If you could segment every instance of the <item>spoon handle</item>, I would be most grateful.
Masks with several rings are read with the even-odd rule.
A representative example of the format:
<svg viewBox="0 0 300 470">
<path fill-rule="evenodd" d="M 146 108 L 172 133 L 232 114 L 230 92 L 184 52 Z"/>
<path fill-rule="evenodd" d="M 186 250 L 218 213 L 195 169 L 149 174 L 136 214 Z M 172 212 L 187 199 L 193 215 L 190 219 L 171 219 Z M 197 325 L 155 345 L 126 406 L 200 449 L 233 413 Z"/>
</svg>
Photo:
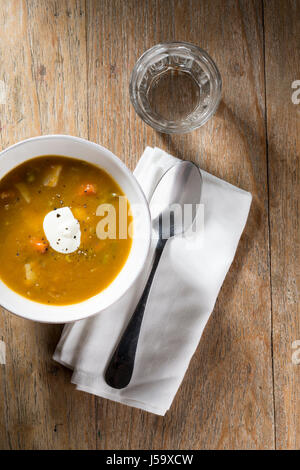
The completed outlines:
<svg viewBox="0 0 300 470">
<path fill-rule="evenodd" d="M 167 240 L 160 237 L 155 250 L 153 265 L 142 295 L 131 318 L 127 327 L 126 328 L 105 372 L 105 379 L 108 385 L 117 389 L 121 389 L 127 386 L 131 379 L 133 371 L 136 352 L 143 317 L 148 297 L 157 267 Z"/>
</svg>

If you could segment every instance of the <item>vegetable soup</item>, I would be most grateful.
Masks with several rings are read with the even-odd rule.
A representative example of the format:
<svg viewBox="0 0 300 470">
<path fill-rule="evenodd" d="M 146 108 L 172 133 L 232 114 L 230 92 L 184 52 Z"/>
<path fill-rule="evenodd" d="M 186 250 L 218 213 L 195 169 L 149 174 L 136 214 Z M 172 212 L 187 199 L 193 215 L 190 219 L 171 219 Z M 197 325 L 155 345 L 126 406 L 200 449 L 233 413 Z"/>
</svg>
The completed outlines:
<svg viewBox="0 0 300 470">
<path fill-rule="evenodd" d="M 130 227 L 132 220 L 127 199 L 117 183 L 103 170 L 96 166 L 77 159 L 49 155 L 32 159 L 15 168 L 0 181 L 0 277 L 4 283 L 16 292 L 32 300 L 46 304 L 57 305 L 71 304 L 83 301 L 105 289 L 119 273 L 126 261 L 133 241 L 126 230 L 126 236 L 119 234 L 120 198 L 125 202 L 125 217 L 126 227 Z M 97 228 L 100 221 L 104 222 L 107 212 L 98 209 L 104 204 L 112 207 L 115 214 L 115 236 L 108 238 L 100 237 Z"/>
</svg>

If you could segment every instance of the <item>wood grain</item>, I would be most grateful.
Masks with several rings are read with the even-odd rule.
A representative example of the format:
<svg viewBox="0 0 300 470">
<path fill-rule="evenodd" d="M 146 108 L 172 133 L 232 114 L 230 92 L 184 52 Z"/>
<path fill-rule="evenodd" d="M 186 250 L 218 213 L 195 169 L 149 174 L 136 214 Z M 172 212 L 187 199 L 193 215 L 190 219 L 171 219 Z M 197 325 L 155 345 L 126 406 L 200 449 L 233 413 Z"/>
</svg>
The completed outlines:
<svg viewBox="0 0 300 470">
<path fill-rule="evenodd" d="M 57 2 L 13 1 L 0 4 L 2 34 L 0 46 L 1 62 L 0 76 L 7 88 L 7 101 L 1 110 L 1 148 L 25 138 L 39 134 L 66 133 L 87 137 L 88 131 L 87 122 L 86 65 L 86 38 L 84 2 Z M 95 397 L 75 392 L 70 382 L 70 373 L 58 367 L 51 358 L 61 330 L 60 326 L 43 325 L 23 320 L 2 311 L 0 327 L 1 335 L 7 346 L 7 365 L 1 366 L 1 394 L 4 398 L 0 403 L 1 428 L 0 435 L 0 448 L 11 449 L 95 448 Z"/>
<path fill-rule="evenodd" d="M 295 351 L 292 346 L 295 341 L 300 340 L 299 277 L 300 256 L 299 233 L 300 159 L 300 104 L 292 103 L 292 83 L 296 80 L 300 80 L 300 1 L 265 1 L 266 78 L 268 147 L 271 243 L 272 304 L 273 318 L 273 339 L 276 429 L 276 445 L 278 449 L 300 449 L 300 365 L 292 361 L 292 356 Z"/>
<path fill-rule="evenodd" d="M 130 1 L 114 1 L 88 2 L 87 19 L 88 82 L 90 138 L 108 147 L 133 168 L 146 145 L 159 146 L 178 156 L 189 158 L 200 163 L 201 167 L 254 193 L 254 201 L 249 221 L 234 264 L 223 287 L 215 311 L 172 408 L 164 419 L 97 398 L 98 432 L 97 447 L 101 449 L 168 448 L 272 448 L 274 444 L 274 429 L 271 347 L 271 322 L 268 235 L 266 147 L 265 139 L 263 39 L 261 2 L 237 2 L 209 1 Z M 130 104 L 128 89 L 130 74 L 136 60 L 143 51 L 156 43 L 176 39 L 189 41 L 200 45 L 213 56 L 220 69 L 224 82 L 224 98 L 218 114 L 205 126 L 192 134 L 169 137 L 157 134 L 136 116 Z M 124 433 L 121 421 L 129 431 Z"/>
<path fill-rule="evenodd" d="M 202 168 L 253 193 L 253 202 L 248 222 L 237 252 L 197 351 L 171 409 L 163 418 L 76 391 L 70 383 L 71 372 L 53 362 L 51 358 L 62 327 L 31 323 L 2 311 L 0 318 L 0 338 L 7 344 L 7 363 L 0 368 L 0 449 L 263 449 L 299 447 L 299 369 L 291 361 L 291 343 L 300 338 L 296 279 L 299 262 L 297 244 L 299 209 L 296 197 L 299 192 L 299 111 L 290 101 L 291 82 L 299 78 L 299 0 L 270 0 L 263 5 L 262 0 L 102 0 L 51 0 L 29 1 L 9 0 L 0 4 L 0 78 L 6 85 L 6 104 L 0 104 L 0 143 L 2 148 L 29 136 L 51 133 L 64 133 L 82 136 L 106 146 L 133 169 L 146 145 L 158 146 L 177 156 L 197 161 Z M 180 40 L 199 44 L 215 59 L 223 79 L 223 100 L 216 115 L 205 126 L 190 134 L 171 137 L 157 133 L 143 123 L 135 113 L 130 103 L 128 88 L 132 67 L 143 51 L 157 42 Z"/>
</svg>

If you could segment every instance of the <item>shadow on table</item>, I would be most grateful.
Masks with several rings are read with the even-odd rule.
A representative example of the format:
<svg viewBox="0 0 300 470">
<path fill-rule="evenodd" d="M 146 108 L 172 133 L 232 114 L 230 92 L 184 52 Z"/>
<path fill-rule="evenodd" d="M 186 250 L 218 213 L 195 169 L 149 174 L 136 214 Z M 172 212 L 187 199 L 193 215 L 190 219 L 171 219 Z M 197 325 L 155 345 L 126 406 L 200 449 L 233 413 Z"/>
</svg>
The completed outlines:
<svg viewBox="0 0 300 470">
<path fill-rule="evenodd" d="M 199 149 L 198 153 L 208 153 L 200 166 L 211 173 L 251 192 L 253 199 L 247 223 L 239 244 L 235 258 L 225 280 L 212 315 L 209 320 L 198 348 L 172 407 L 166 418 L 166 426 L 171 426 L 174 419 L 181 422 L 183 427 L 194 413 L 198 416 L 200 428 L 210 421 L 210 429 L 214 429 L 216 436 L 216 447 L 222 447 L 222 433 L 229 424 L 231 412 L 237 413 L 247 392 L 246 384 L 252 384 L 252 393 L 256 393 L 258 385 L 254 380 L 252 367 L 255 363 L 253 346 L 244 337 L 245 331 L 261 327 L 258 333 L 266 336 L 266 342 L 270 340 L 268 303 L 269 299 L 268 211 L 268 192 L 265 125 L 263 115 L 257 124 L 258 132 L 247 118 L 247 110 L 239 108 L 238 115 L 223 100 L 210 125 L 219 134 L 222 126 L 224 140 L 231 140 L 230 160 L 218 157 L 218 151 L 208 144 L 209 151 Z M 166 150 L 175 156 L 180 156 L 199 163 L 197 149 L 193 143 L 193 138 L 162 134 L 158 137 Z M 196 437 L 190 429 L 190 434 L 191 443 Z M 217 420 L 223 409 L 223 422 Z M 257 311 L 262 315 L 262 321 L 255 316 Z M 264 381 L 262 369 L 258 380 Z M 264 313 L 259 309 L 262 304 L 265 308 Z M 232 155 L 236 147 L 238 156 Z"/>
</svg>

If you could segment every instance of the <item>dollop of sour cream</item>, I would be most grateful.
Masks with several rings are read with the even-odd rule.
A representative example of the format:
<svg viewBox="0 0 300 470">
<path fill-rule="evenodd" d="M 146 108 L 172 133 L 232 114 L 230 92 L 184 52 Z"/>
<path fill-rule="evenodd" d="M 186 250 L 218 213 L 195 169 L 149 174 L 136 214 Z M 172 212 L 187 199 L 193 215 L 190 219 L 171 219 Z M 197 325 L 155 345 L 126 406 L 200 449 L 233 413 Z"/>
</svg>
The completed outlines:
<svg viewBox="0 0 300 470">
<path fill-rule="evenodd" d="M 68 206 L 50 211 L 45 217 L 43 223 L 43 227 L 45 235 L 51 247 L 57 252 L 66 254 L 74 252 L 79 248 L 81 239 L 81 233 L 79 221 L 74 216 L 70 208 Z"/>
</svg>

